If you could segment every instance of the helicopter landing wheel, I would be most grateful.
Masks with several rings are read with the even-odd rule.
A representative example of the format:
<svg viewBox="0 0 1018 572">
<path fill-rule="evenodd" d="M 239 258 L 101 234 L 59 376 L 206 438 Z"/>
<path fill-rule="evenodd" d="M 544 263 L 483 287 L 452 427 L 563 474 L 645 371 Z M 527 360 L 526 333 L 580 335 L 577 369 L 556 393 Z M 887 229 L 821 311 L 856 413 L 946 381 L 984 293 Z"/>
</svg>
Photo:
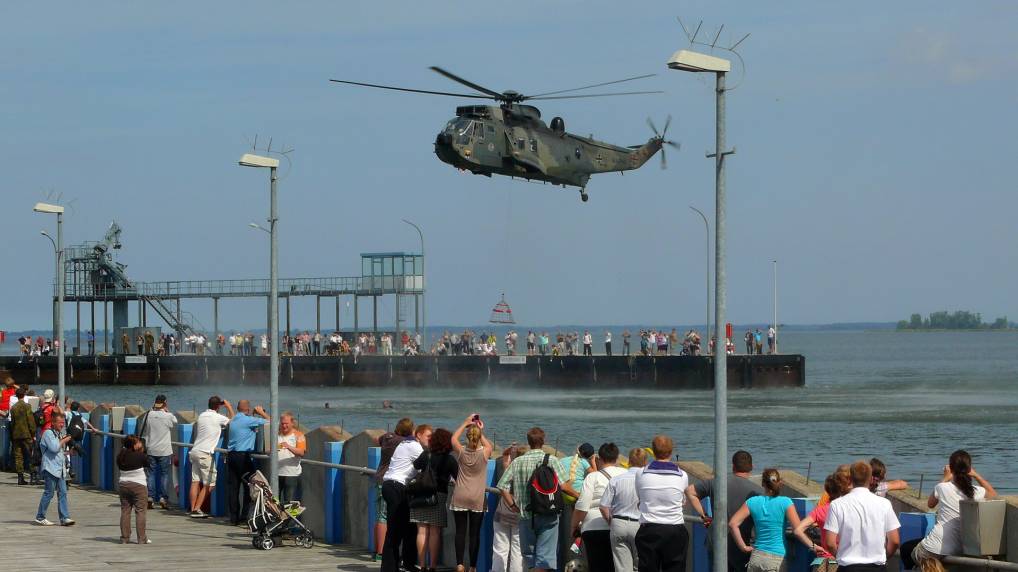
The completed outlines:
<svg viewBox="0 0 1018 572">
<path fill-rule="evenodd" d="M 586 202 L 589 200 L 589 196 L 585 191 L 581 190 L 580 192 L 581 200 L 582 202 Z"/>
</svg>

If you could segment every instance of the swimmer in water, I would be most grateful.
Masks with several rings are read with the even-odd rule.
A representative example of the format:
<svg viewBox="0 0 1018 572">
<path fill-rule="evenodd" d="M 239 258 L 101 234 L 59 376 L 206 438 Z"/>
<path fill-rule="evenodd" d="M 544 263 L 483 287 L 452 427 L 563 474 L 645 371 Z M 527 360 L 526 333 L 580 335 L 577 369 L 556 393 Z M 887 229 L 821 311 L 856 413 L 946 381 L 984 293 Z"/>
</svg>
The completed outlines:
<svg viewBox="0 0 1018 572">
<path fill-rule="evenodd" d="M 330 407 L 330 406 L 329 402 L 325 402 L 324 407 L 325 409 L 329 409 Z"/>
<path fill-rule="evenodd" d="M 385 409 L 393 409 L 393 405 L 391 401 L 392 400 L 383 400 L 382 404 L 382 408 Z"/>
</svg>

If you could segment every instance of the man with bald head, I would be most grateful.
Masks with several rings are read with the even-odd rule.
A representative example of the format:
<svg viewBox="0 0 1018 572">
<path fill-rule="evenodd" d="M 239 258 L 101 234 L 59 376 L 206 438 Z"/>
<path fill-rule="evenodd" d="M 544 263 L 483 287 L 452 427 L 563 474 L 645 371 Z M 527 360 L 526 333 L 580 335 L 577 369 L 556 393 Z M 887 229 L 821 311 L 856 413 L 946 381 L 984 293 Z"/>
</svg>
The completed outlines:
<svg viewBox="0 0 1018 572">
<path fill-rule="evenodd" d="M 244 489 L 243 476 L 256 470 L 251 454 L 255 450 L 256 439 L 259 428 L 269 422 L 270 416 L 260 405 L 252 409 L 248 399 L 238 401 L 237 412 L 229 426 L 227 442 L 227 471 L 228 475 L 227 502 L 231 524 L 240 525 L 245 523 L 250 511 L 250 497 Z M 244 498 L 242 508 L 240 498 Z"/>
</svg>

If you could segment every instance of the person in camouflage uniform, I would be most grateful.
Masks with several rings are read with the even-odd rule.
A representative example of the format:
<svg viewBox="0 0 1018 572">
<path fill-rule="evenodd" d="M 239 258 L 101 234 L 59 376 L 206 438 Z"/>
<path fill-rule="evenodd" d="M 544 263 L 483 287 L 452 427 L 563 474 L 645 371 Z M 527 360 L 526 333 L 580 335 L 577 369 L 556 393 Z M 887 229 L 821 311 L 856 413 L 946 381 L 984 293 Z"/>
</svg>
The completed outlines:
<svg viewBox="0 0 1018 572">
<path fill-rule="evenodd" d="M 33 443 L 37 428 L 31 406 L 25 400 L 25 388 L 19 388 L 15 394 L 18 400 L 10 410 L 11 435 L 16 472 L 18 476 L 18 485 L 24 485 L 28 484 L 24 476 L 30 462 Z"/>
</svg>

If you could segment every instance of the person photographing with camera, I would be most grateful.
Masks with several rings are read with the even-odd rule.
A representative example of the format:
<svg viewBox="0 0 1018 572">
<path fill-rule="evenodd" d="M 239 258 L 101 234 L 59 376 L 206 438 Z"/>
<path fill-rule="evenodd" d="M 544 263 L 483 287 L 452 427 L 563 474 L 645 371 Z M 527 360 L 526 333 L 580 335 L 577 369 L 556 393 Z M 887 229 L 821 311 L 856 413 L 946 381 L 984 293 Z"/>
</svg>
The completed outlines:
<svg viewBox="0 0 1018 572">
<path fill-rule="evenodd" d="M 477 413 L 468 416 L 452 436 L 452 447 L 458 456 L 459 469 L 455 481 L 451 504 L 456 527 L 455 538 L 457 572 L 464 572 L 464 551 L 469 543 L 469 567 L 472 572 L 476 571 L 480 542 L 480 532 L 485 509 L 487 466 L 494 447 L 483 434 L 484 424 Z M 460 441 L 465 432 L 467 445 L 462 445 Z"/>
<path fill-rule="evenodd" d="M 70 526 L 76 523 L 70 516 L 67 498 L 67 488 L 68 466 L 65 449 L 73 438 L 65 433 L 65 417 L 61 414 L 56 414 L 51 417 L 49 428 L 42 432 L 40 439 L 40 448 L 42 455 L 41 473 L 44 479 L 45 488 L 42 495 L 35 520 L 38 525 L 51 526 L 56 524 L 46 519 L 46 513 L 55 492 L 58 498 L 58 511 L 59 523 L 63 526 Z"/>
</svg>

